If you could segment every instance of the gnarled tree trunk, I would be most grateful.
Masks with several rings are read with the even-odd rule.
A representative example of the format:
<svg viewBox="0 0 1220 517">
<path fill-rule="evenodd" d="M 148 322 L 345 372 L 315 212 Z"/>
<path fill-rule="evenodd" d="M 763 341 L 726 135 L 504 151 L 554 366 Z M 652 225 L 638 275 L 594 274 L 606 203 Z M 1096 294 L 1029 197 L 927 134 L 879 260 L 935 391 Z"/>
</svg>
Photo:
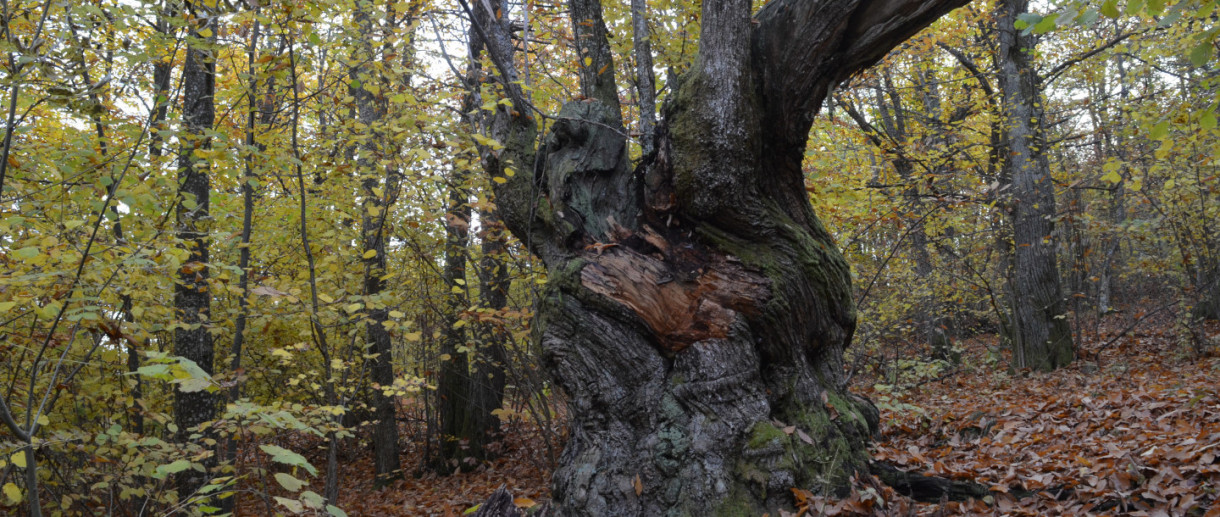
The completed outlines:
<svg viewBox="0 0 1220 517">
<path fill-rule="evenodd" d="M 492 33 L 488 45 L 514 107 L 500 118 L 509 128 L 504 156 L 518 172 L 496 187 L 498 204 L 507 226 L 547 264 L 549 277 L 538 304 L 534 329 L 547 366 L 570 398 L 571 436 L 553 479 L 554 502 L 561 515 L 757 515 L 793 505 L 790 487 L 829 492 L 845 488 L 853 472 L 868 470 L 866 443 L 878 420 L 875 407 L 845 390 L 841 355 L 856 328 L 848 266 L 812 210 L 803 187 L 802 160 L 811 122 L 828 90 L 963 0 L 776 0 L 750 19 L 750 0 L 706 0 L 703 8 L 699 59 L 676 85 L 655 138 L 655 152 L 632 170 L 617 103 L 607 98 L 604 75 L 584 73 L 586 99 L 566 104 L 537 154 L 533 148 L 534 128 L 500 39 Z M 588 13 L 599 6 L 572 1 L 577 41 L 600 72 L 599 17 Z"/>
</svg>

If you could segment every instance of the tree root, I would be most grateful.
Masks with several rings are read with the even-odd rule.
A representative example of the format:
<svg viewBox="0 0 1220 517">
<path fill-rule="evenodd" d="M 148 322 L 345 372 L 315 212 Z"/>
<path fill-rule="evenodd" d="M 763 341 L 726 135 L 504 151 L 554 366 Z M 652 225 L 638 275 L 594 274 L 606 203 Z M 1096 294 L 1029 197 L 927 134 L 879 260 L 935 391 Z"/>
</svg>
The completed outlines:
<svg viewBox="0 0 1220 517">
<path fill-rule="evenodd" d="M 871 473 L 899 493 L 920 502 L 935 503 L 945 501 L 964 501 L 971 498 L 980 499 L 990 494 L 990 488 L 984 485 L 968 481 L 960 481 L 903 471 L 892 465 L 882 462 L 874 461 L 869 464 Z"/>
</svg>

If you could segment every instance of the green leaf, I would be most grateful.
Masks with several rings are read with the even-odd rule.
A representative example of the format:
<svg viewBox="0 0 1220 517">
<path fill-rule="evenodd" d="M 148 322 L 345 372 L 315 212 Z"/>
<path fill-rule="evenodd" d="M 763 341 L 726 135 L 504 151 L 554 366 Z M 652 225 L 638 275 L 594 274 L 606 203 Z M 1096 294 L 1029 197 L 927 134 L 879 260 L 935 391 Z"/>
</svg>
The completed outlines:
<svg viewBox="0 0 1220 517">
<path fill-rule="evenodd" d="M 333 505 L 327 505 L 326 509 L 329 514 L 334 517 L 348 517 L 345 511 Z"/>
<path fill-rule="evenodd" d="M 1165 0 L 1147 0 L 1147 12 L 1152 15 L 1159 15 L 1164 11 Z"/>
<path fill-rule="evenodd" d="M 150 364 L 138 368 L 135 373 L 142 376 L 154 378 L 169 379 L 168 374 L 171 367 L 167 364 Z"/>
<path fill-rule="evenodd" d="M 1199 122 L 1202 128 L 1206 130 L 1210 130 L 1216 128 L 1217 124 L 1217 121 L 1215 113 L 1211 111 L 1207 111 L 1200 117 Z"/>
<path fill-rule="evenodd" d="M 276 473 L 274 476 L 277 482 L 287 490 L 291 492 L 297 492 L 304 486 L 308 484 L 308 483 L 297 478 L 287 473 Z"/>
<path fill-rule="evenodd" d="M 1014 26 L 1016 29 L 1023 30 L 1033 26 L 1042 21 L 1043 17 L 1033 13 L 1023 13 L 1018 16 Z"/>
<path fill-rule="evenodd" d="M 320 495 L 312 491 L 306 491 L 301 494 L 301 499 L 305 504 L 311 508 L 322 508 L 326 500 Z"/>
<path fill-rule="evenodd" d="M 1117 0 L 1106 0 L 1103 4 L 1100 9 L 1101 14 L 1112 19 L 1119 17 L 1120 13 L 1117 6 Z"/>
<path fill-rule="evenodd" d="M 1116 184 L 1122 181 L 1122 176 L 1115 171 L 1112 171 L 1102 177 L 1101 179 L 1111 184 Z"/>
<path fill-rule="evenodd" d="M 1154 126 L 1151 131 L 1149 135 L 1151 139 L 1156 140 L 1160 140 L 1164 139 L 1168 135 L 1169 123 L 1168 121 L 1162 121 Z"/>
<path fill-rule="evenodd" d="M 1044 17 L 1039 23 L 1034 26 L 1033 30 L 1034 34 L 1044 34 L 1055 29 L 1057 25 L 1055 19 L 1050 17 Z"/>
<path fill-rule="evenodd" d="M 39 248 L 35 247 L 25 247 L 12 252 L 12 255 L 17 258 L 23 260 L 28 260 L 34 258 L 38 256 L 40 252 Z"/>
<path fill-rule="evenodd" d="M 301 467 L 307 470 L 312 476 L 317 474 L 316 468 L 311 465 L 303 456 L 292 451 L 273 445 L 259 445 L 260 450 L 270 455 L 274 461 L 288 465 Z"/>
<path fill-rule="evenodd" d="M 1191 51 L 1189 55 L 1190 62 L 1196 67 L 1201 67 L 1207 64 L 1214 54 L 1214 47 L 1212 42 L 1209 38 L 1204 42 L 1194 47 Z"/>
<path fill-rule="evenodd" d="M 191 467 L 191 462 L 186 459 L 179 459 L 169 464 L 158 466 L 156 469 L 155 477 L 159 479 L 164 479 L 167 475 L 179 473 Z"/>
<path fill-rule="evenodd" d="M 1086 26 L 1091 26 L 1099 19 L 1099 14 L 1097 10 L 1093 9 L 1087 9 L 1076 18 L 1078 24 Z"/>
<path fill-rule="evenodd" d="M 1144 0 L 1129 0 L 1126 6 L 1126 14 L 1130 15 L 1134 15 L 1138 13 L 1143 9 L 1144 5 Z"/>
<path fill-rule="evenodd" d="M 186 393 L 193 393 L 207 390 L 212 387 L 212 383 L 209 379 L 197 378 L 193 377 L 175 381 L 178 386 L 179 391 Z"/>
<path fill-rule="evenodd" d="M 280 504 L 284 506 L 294 513 L 303 513 L 305 510 L 304 505 L 300 501 L 276 496 L 274 499 Z"/>
</svg>

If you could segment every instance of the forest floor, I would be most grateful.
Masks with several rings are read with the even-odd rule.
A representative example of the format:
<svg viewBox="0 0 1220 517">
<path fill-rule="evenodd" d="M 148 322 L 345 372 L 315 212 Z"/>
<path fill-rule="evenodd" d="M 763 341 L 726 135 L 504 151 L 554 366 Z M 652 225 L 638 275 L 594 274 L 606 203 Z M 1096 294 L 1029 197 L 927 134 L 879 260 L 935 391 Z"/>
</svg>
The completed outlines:
<svg viewBox="0 0 1220 517">
<path fill-rule="evenodd" d="M 1182 350 L 1168 318 L 1142 325 L 1128 335 L 1114 339 L 1122 329 L 1101 330 L 1080 348 L 1083 360 L 1053 373 L 1008 372 L 1002 360 L 983 366 L 995 339 L 965 343 L 965 366 L 897 392 L 876 391 L 870 378 L 856 378 L 857 389 L 882 405 L 882 435 L 874 445 L 873 457 L 908 470 L 990 485 L 992 492 L 987 501 L 916 503 L 870 477 L 858 477 L 847 499 L 805 498 L 802 515 L 1172 515 L 1220 517 L 1220 362 L 1214 344 L 1209 356 Z M 353 516 L 460 516 L 503 484 L 525 507 L 548 497 L 548 450 L 539 432 L 521 421 L 509 423 L 500 458 L 470 473 L 410 476 L 381 491 L 373 489 L 371 456 L 367 450 L 357 451 L 342 464 L 340 506 Z M 413 442 L 402 453 L 403 468 L 408 473 L 420 471 L 421 445 Z M 1213 324 L 1201 332 L 1203 338 L 1220 344 L 1220 326 Z"/>
</svg>

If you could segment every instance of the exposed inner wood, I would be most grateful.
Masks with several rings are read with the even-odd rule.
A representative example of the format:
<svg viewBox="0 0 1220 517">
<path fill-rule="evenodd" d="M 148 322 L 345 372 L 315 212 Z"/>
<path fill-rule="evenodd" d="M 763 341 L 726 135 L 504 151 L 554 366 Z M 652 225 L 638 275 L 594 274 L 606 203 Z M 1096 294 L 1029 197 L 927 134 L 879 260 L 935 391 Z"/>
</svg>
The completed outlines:
<svg viewBox="0 0 1220 517">
<path fill-rule="evenodd" d="M 701 340 L 728 337 L 732 326 L 739 316 L 755 316 L 770 295 L 768 280 L 760 274 L 746 269 L 733 259 L 720 256 L 702 257 L 688 247 L 688 260 L 668 260 L 641 253 L 625 246 L 594 248 L 583 257 L 588 261 L 581 271 L 582 284 L 591 291 L 610 298 L 628 307 L 647 324 L 661 347 L 673 354 Z"/>
</svg>

